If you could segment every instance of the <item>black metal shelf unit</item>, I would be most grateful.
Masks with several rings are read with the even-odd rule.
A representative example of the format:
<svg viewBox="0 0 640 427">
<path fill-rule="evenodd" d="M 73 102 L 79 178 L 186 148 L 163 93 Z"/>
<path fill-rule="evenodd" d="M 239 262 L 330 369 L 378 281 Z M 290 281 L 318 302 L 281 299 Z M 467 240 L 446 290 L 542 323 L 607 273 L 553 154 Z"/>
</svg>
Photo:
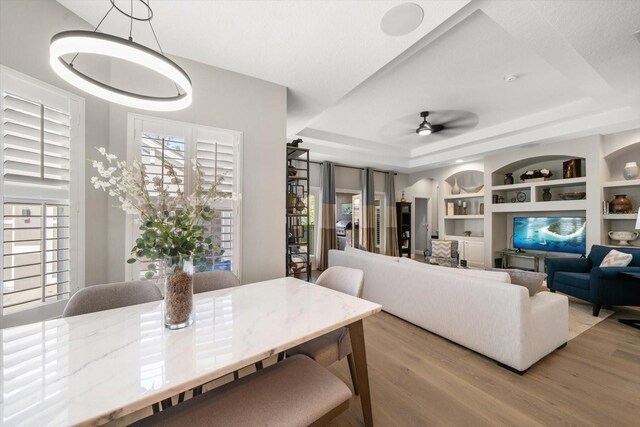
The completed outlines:
<svg viewBox="0 0 640 427">
<path fill-rule="evenodd" d="M 396 202 L 397 226 L 399 252 L 401 257 L 406 255 L 407 257 L 411 258 L 411 202 Z"/>
<path fill-rule="evenodd" d="M 309 235 L 311 229 L 310 224 L 309 210 L 307 205 L 309 201 L 309 149 L 287 146 L 287 174 L 286 199 L 286 275 L 309 281 L 311 280 L 310 246 L 312 239 Z"/>
</svg>

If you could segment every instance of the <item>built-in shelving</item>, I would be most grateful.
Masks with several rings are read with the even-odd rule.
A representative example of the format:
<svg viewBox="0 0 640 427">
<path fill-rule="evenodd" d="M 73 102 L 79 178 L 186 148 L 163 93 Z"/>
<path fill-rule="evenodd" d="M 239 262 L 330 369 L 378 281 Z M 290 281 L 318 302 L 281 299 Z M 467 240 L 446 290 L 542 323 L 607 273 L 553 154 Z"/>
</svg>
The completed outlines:
<svg viewBox="0 0 640 427">
<path fill-rule="evenodd" d="M 587 206 L 587 201 L 583 199 L 581 200 L 567 200 L 559 201 L 537 202 L 507 203 L 492 204 L 492 212 L 533 212 L 556 211 L 571 211 L 586 210 Z"/>
<path fill-rule="evenodd" d="M 603 214 L 603 219 L 612 220 L 635 220 L 637 219 L 638 213 L 628 213 L 626 214 Z"/>
<path fill-rule="evenodd" d="M 444 201 L 451 200 L 467 199 L 478 198 L 484 198 L 484 193 L 474 193 L 468 194 L 470 193 L 464 193 L 466 194 L 451 195 L 444 197 Z"/>
<path fill-rule="evenodd" d="M 566 187 L 570 187 L 582 185 L 586 185 L 586 177 L 576 177 L 578 178 L 558 179 L 542 181 L 528 182 L 518 183 L 506 185 L 496 185 L 492 187 L 492 190 L 518 190 L 534 188 L 540 187 L 549 188 Z"/>
<path fill-rule="evenodd" d="M 635 179 L 633 180 L 623 180 L 611 181 L 607 181 L 603 183 L 603 187 L 608 188 L 612 188 L 635 187 L 640 187 L 640 179 Z"/>
<path fill-rule="evenodd" d="M 479 215 L 451 215 L 443 217 L 446 219 L 465 220 L 468 220 L 483 219 L 485 215 L 481 215 L 477 214 Z"/>
</svg>

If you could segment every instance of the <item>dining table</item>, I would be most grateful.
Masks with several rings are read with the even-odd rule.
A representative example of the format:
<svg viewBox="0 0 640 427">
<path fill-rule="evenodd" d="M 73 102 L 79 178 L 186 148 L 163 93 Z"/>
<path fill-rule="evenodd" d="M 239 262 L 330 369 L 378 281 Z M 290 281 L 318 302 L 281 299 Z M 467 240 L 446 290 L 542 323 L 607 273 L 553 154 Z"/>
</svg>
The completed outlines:
<svg viewBox="0 0 640 427">
<path fill-rule="evenodd" d="M 380 311 L 380 305 L 291 277 L 287 277 L 193 295 L 194 323 L 184 329 L 170 330 L 163 325 L 163 300 L 66 318 L 60 318 L 0 330 L 0 426 L 84 426 L 104 424 L 226 375 L 341 327 L 349 327 L 365 426 L 372 426 L 373 422 L 364 338 L 363 319 Z"/>
</svg>

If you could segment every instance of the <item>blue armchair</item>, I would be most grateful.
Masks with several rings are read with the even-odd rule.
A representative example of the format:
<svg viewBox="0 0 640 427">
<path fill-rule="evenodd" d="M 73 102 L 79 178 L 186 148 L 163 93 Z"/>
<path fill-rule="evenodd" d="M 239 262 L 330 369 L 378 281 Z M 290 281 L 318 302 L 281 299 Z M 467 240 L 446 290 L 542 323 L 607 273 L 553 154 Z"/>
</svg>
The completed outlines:
<svg viewBox="0 0 640 427">
<path fill-rule="evenodd" d="M 547 258 L 545 262 L 547 269 L 547 287 L 553 292 L 558 291 L 587 301 L 593 304 L 593 316 L 598 316 L 602 305 L 615 305 L 640 306 L 640 284 L 637 279 L 619 273 L 626 272 L 640 273 L 640 248 L 615 248 L 621 252 L 633 254 L 632 262 L 627 267 L 598 267 L 604 258 L 612 248 L 594 244 L 587 258 Z"/>
</svg>

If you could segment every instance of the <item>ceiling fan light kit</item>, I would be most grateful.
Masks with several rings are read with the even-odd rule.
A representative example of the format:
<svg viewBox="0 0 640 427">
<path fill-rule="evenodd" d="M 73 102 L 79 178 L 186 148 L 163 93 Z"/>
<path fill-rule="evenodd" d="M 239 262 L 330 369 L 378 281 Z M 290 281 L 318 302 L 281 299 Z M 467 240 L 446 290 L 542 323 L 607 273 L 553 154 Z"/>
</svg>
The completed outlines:
<svg viewBox="0 0 640 427">
<path fill-rule="evenodd" d="M 77 88 L 111 102 L 135 108 L 156 111 L 173 111 L 183 109 L 192 104 L 192 82 L 184 70 L 165 56 L 159 44 L 160 53 L 150 48 L 134 42 L 130 34 L 128 39 L 97 32 L 100 25 L 114 8 L 131 20 L 131 29 L 134 21 L 148 21 L 155 38 L 155 32 L 151 24 L 153 13 L 147 0 L 136 0 L 144 5 L 148 12 L 146 17 L 141 18 L 133 15 L 133 6 L 130 15 L 117 7 L 114 0 L 110 0 L 112 5 L 93 32 L 78 30 L 61 32 L 52 37 L 50 47 L 50 66 L 63 79 Z M 103 83 L 76 69 L 73 63 L 79 54 L 95 54 L 123 60 L 144 67 L 157 73 L 170 80 L 176 86 L 177 94 L 173 96 L 151 96 L 128 91 Z M 76 54 L 69 63 L 62 57 L 68 54 Z"/>
</svg>

